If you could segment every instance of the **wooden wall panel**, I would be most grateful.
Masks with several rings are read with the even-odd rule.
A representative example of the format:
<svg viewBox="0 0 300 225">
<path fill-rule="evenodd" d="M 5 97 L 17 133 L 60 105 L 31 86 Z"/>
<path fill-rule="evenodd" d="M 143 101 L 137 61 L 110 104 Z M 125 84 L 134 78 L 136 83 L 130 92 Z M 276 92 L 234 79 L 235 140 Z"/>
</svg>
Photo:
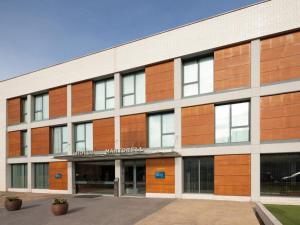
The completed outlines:
<svg viewBox="0 0 300 225">
<path fill-rule="evenodd" d="M 75 114 L 92 112 L 93 110 L 93 81 L 86 81 L 77 84 L 73 84 L 72 87 L 72 112 L 73 116 Z"/>
<path fill-rule="evenodd" d="M 141 114 L 138 114 L 126 116 L 122 116 L 120 120 L 121 126 L 121 147 L 125 148 L 126 147 L 147 147 L 147 117 L 145 113 Z"/>
<path fill-rule="evenodd" d="M 265 84 L 275 82 L 283 81 L 300 78 L 300 31 L 292 33 L 283 35 L 266 39 L 261 41 L 261 84 Z"/>
<path fill-rule="evenodd" d="M 67 190 L 68 188 L 68 166 L 67 162 L 50 162 L 49 165 L 49 189 L 54 190 Z M 62 175 L 62 177 L 58 179 L 56 178 L 55 177 L 56 173 L 57 175 L 58 173 Z"/>
<path fill-rule="evenodd" d="M 7 102 L 7 121 L 8 125 L 10 125 L 19 124 L 21 121 L 21 98 L 17 97 L 19 98 L 8 99 Z"/>
<path fill-rule="evenodd" d="M 250 53 L 250 43 L 240 45 L 236 46 L 218 50 L 214 51 L 214 87 L 215 91 L 220 91 L 229 89 L 233 89 L 245 87 L 250 87 L 250 62 L 251 58 Z"/>
<path fill-rule="evenodd" d="M 8 132 L 8 157 L 16 157 L 21 156 L 22 144 L 22 135 L 21 131 L 15 131 L 11 132 Z"/>
<path fill-rule="evenodd" d="M 51 118 L 62 117 L 67 115 L 67 88 L 65 85 L 64 87 L 54 88 L 56 89 L 51 89 L 49 92 L 49 117 Z"/>
<path fill-rule="evenodd" d="M 105 119 L 95 120 L 93 122 L 93 139 L 94 151 L 96 151 L 114 148 L 115 147 L 115 143 L 114 136 L 115 138 L 114 118 L 109 118 Z"/>
<path fill-rule="evenodd" d="M 145 71 L 146 75 L 146 102 L 153 102 L 163 100 L 174 99 L 174 62 L 172 61 L 168 61 L 170 62 L 166 62 L 146 67 Z"/>
<path fill-rule="evenodd" d="M 204 105 L 182 108 L 182 145 L 197 145 L 210 144 L 214 144 L 214 107 L 213 103 L 208 105 Z"/>
<path fill-rule="evenodd" d="M 41 128 L 35 128 L 31 130 L 31 154 L 34 155 L 46 155 L 50 154 L 50 148 L 51 144 L 50 139 L 50 127 L 43 127 Z"/>
<path fill-rule="evenodd" d="M 261 141 L 287 140 L 292 139 L 300 139 L 300 92 L 295 92 L 293 93 L 289 93 L 277 95 L 261 97 Z"/>
<path fill-rule="evenodd" d="M 146 192 L 149 193 L 175 193 L 175 159 L 173 158 L 163 158 L 159 159 L 147 159 L 146 162 Z M 165 171 L 165 179 L 161 179 L 155 178 L 155 172 Z"/>
<path fill-rule="evenodd" d="M 215 194 L 220 195 L 243 196 L 250 196 L 251 192 L 251 158 L 249 154 L 245 155 L 220 155 L 214 157 L 214 190 Z"/>
</svg>

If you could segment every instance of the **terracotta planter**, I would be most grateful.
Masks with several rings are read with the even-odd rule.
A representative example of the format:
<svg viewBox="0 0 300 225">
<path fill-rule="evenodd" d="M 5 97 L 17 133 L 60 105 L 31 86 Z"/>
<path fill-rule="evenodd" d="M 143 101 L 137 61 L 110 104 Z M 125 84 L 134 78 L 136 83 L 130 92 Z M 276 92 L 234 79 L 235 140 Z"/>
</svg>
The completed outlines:
<svg viewBox="0 0 300 225">
<path fill-rule="evenodd" d="M 58 216 L 66 214 L 68 211 L 68 203 L 63 203 L 65 204 L 52 204 L 51 210 L 52 208 L 52 213 L 56 216 Z"/>
<path fill-rule="evenodd" d="M 9 211 L 13 211 L 20 210 L 22 205 L 22 201 L 21 199 L 17 199 L 11 200 L 6 199 L 5 202 L 5 208 Z"/>
</svg>

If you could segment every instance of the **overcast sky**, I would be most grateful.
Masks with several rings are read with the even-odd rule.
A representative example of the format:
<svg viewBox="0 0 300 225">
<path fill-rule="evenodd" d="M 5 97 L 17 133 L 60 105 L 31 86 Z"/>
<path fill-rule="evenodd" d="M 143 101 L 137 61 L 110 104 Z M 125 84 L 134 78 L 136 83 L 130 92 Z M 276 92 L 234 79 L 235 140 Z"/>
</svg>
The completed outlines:
<svg viewBox="0 0 300 225">
<path fill-rule="evenodd" d="M 0 80 L 6 79 L 80 56 L 120 44 L 191 22 L 258 2 L 257 0 L 106 0 L 0 0 Z"/>
</svg>

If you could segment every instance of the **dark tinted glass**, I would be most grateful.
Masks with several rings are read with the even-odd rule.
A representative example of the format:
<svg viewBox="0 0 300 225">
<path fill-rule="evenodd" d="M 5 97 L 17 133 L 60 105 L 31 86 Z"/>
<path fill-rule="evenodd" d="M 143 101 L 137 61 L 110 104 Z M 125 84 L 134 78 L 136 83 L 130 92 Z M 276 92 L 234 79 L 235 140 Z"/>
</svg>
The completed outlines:
<svg viewBox="0 0 300 225">
<path fill-rule="evenodd" d="M 184 192 L 189 193 L 212 193 L 214 190 L 214 162 L 213 157 L 194 157 L 192 158 L 185 158 L 184 161 Z"/>
<path fill-rule="evenodd" d="M 300 196 L 300 153 L 294 154 L 269 154 L 261 155 L 261 195 L 272 195 L 295 196 Z"/>
</svg>

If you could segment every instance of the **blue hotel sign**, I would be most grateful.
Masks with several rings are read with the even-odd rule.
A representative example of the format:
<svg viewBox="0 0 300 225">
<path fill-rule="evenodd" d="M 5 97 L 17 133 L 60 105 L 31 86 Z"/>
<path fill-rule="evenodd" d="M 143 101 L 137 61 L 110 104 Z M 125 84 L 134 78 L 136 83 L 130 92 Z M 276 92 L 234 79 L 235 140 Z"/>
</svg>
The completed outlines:
<svg viewBox="0 0 300 225">
<path fill-rule="evenodd" d="M 62 178 L 62 174 L 60 173 L 56 173 L 55 175 L 55 179 L 61 179 Z"/>
<path fill-rule="evenodd" d="M 155 178 L 158 179 L 165 179 L 165 172 L 163 171 L 158 171 L 156 172 L 155 173 Z"/>
</svg>

